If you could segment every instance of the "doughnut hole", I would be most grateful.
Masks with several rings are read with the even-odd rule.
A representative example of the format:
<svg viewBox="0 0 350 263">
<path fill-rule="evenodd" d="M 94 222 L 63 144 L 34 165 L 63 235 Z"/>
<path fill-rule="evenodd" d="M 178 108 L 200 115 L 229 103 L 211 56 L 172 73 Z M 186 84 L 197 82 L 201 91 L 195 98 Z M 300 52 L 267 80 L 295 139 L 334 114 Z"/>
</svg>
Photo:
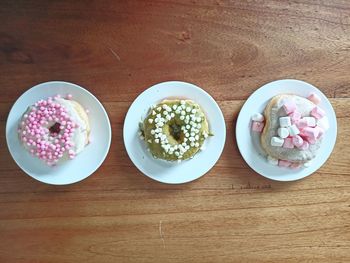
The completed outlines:
<svg viewBox="0 0 350 263">
<path fill-rule="evenodd" d="M 182 130 L 181 131 L 182 124 L 177 123 L 176 120 L 173 120 L 169 122 L 167 126 L 164 127 L 163 132 L 167 135 L 168 139 L 171 139 L 170 144 L 172 140 L 174 142 L 171 144 L 181 144 L 184 140 L 185 135 L 184 134 Z"/>
<path fill-rule="evenodd" d="M 51 136 L 55 136 L 59 134 L 61 130 L 60 127 L 61 126 L 59 122 L 58 124 L 57 122 L 53 124 L 49 129 L 50 134 Z"/>
</svg>

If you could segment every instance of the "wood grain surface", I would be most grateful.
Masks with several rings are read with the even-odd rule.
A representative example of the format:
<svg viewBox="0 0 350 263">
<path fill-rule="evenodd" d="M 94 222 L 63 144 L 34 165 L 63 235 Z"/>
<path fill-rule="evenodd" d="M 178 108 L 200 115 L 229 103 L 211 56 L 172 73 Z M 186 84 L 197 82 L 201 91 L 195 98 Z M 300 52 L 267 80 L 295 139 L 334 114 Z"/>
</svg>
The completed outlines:
<svg viewBox="0 0 350 263">
<path fill-rule="evenodd" d="M 49 1 L 1 0 L 0 8 L 0 262 L 224 262 L 350 262 L 350 15 L 350 4 L 349 0 L 257 1 L 162 0 L 134 1 Z M 113 132 L 112 145 L 107 159 L 95 174 L 80 183 L 59 187 L 42 184 L 30 178 L 16 166 L 6 147 L 5 132 L 6 119 L 12 104 L 22 93 L 35 84 L 51 80 L 63 80 L 76 83 L 88 89 L 101 100 L 110 116 Z M 228 136 L 222 157 L 211 171 L 199 180 L 187 184 L 174 186 L 157 183 L 143 176 L 130 161 L 123 146 L 122 129 L 126 111 L 138 94 L 153 84 L 167 80 L 182 80 L 195 83 L 209 92 L 218 102 L 225 116 Z M 310 177 L 296 182 L 284 183 L 268 180 L 253 172 L 242 159 L 236 145 L 233 128 L 240 108 L 251 93 L 266 82 L 283 78 L 302 79 L 319 87 L 330 99 L 338 118 L 338 138 L 335 150 L 325 165 Z"/>
</svg>

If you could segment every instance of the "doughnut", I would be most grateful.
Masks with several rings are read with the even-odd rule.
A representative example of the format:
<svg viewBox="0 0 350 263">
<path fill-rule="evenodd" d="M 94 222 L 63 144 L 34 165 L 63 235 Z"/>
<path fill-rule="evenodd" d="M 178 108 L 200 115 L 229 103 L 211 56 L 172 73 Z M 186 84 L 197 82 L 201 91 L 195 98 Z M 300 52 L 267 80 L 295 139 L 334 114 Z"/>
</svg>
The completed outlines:
<svg viewBox="0 0 350 263">
<path fill-rule="evenodd" d="M 261 132 L 260 140 L 262 149 L 267 154 L 267 161 L 271 164 L 294 169 L 305 167 L 310 164 L 310 161 L 315 158 L 323 140 L 323 136 L 328 124 L 325 113 L 320 107 L 315 104 L 320 102 L 320 98 L 313 94 L 306 98 L 290 94 L 281 94 L 272 98 L 267 105 L 264 111 L 264 119 L 262 119 L 260 126 L 256 124 L 257 114 L 252 115 L 252 132 Z M 261 130 L 256 127 L 263 127 Z"/>
<path fill-rule="evenodd" d="M 18 134 L 19 139 L 23 146 L 33 155 L 44 161 L 48 165 L 53 166 L 60 162 L 74 158 L 77 154 L 81 152 L 89 142 L 90 127 L 89 123 L 89 119 L 83 107 L 76 101 L 72 99 L 72 95 L 68 94 L 65 99 L 59 95 L 42 100 L 37 101 L 34 105 L 28 107 L 26 111 L 23 115 L 19 123 Z"/>
<path fill-rule="evenodd" d="M 148 149 L 154 158 L 173 162 L 175 161 L 180 162 L 194 157 L 199 151 L 204 149 L 204 143 L 210 134 L 207 119 L 202 109 L 198 104 L 191 100 L 184 100 L 174 99 L 172 100 L 164 100 L 150 108 L 147 116 L 141 124 L 141 130 L 140 137 L 146 142 Z"/>
</svg>

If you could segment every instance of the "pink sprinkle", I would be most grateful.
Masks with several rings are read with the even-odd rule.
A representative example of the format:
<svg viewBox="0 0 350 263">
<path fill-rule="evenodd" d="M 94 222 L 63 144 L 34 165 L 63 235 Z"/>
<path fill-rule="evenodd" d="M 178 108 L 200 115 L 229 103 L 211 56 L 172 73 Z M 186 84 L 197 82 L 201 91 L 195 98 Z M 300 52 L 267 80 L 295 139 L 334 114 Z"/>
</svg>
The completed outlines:
<svg viewBox="0 0 350 263">
<path fill-rule="evenodd" d="M 279 160 L 278 162 L 278 166 L 283 167 L 287 167 L 291 166 L 292 163 L 288 161 L 284 160 Z"/>
<path fill-rule="evenodd" d="M 252 130 L 256 132 L 262 132 L 262 131 L 264 127 L 264 123 L 255 121 L 253 121 L 252 124 Z"/>
<path fill-rule="evenodd" d="M 90 111 L 89 110 L 89 109 L 85 109 L 85 111 L 88 115 Z"/>
<path fill-rule="evenodd" d="M 289 114 L 295 111 L 296 110 L 296 106 L 295 102 L 291 100 L 288 100 L 284 102 L 283 107 L 287 115 L 288 114 Z"/>
<path fill-rule="evenodd" d="M 320 119 L 325 116 L 325 111 L 321 109 L 322 108 L 316 106 L 311 112 L 310 115 L 316 118 L 316 119 Z"/>
<path fill-rule="evenodd" d="M 67 94 L 67 97 L 66 98 L 70 100 L 71 100 L 73 96 L 71 95 L 73 94 Z"/>
<path fill-rule="evenodd" d="M 283 146 L 283 148 L 287 148 L 291 149 L 294 148 L 294 144 L 293 143 L 292 138 L 288 138 L 290 137 L 286 138 L 285 138 Z"/>
<path fill-rule="evenodd" d="M 311 93 L 307 98 L 315 104 L 317 105 L 321 102 L 321 98 L 316 94 L 315 93 Z"/>
<path fill-rule="evenodd" d="M 299 147 L 301 147 L 303 144 L 304 140 L 298 135 L 294 136 L 292 139 L 292 143 L 293 141 L 294 146 Z"/>
</svg>

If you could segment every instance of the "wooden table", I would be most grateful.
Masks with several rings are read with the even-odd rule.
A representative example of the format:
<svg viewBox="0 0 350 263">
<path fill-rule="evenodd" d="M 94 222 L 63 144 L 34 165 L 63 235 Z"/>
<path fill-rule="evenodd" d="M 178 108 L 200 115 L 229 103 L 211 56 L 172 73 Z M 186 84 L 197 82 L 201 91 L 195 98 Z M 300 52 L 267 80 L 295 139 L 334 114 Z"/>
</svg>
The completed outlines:
<svg viewBox="0 0 350 263">
<path fill-rule="evenodd" d="M 2 0 L 0 4 L 0 146 L 0 262 L 230 262 L 350 262 L 350 125 L 350 2 L 346 0 L 312 1 L 205 1 L 195 0 L 169 1 L 24 1 Z M 80 84 L 88 89 L 102 101 L 110 116 L 113 132 L 113 139 L 110 152 L 102 167 L 92 176 L 77 184 L 57 187 L 43 184 L 33 180 L 17 167 L 7 150 L 5 138 L 5 124 L 10 107 L 23 92 L 35 84 L 50 80 L 63 80 Z M 195 83 L 205 89 L 217 100 L 223 111 L 227 125 L 227 140 L 222 157 L 211 171 L 199 180 L 187 184 L 174 186 L 157 183 L 142 175 L 129 160 L 123 144 L 122 131 L 126 111 L 138 94 L 153 84 L 167 80 L 182 80 Z M 270 181 L 253 172 L 242 159 L 236 145 L 233 128 L 238 113 L 243 103 L 252 92 L 264 83 L 280 78 L 293 78 L 305 80 L 317 86 L 329 97 L 338 117 L 338 140 L 334 151 L 327 163 L 313 175 L 303 180 L 287 183 Z"/>
</svg>

